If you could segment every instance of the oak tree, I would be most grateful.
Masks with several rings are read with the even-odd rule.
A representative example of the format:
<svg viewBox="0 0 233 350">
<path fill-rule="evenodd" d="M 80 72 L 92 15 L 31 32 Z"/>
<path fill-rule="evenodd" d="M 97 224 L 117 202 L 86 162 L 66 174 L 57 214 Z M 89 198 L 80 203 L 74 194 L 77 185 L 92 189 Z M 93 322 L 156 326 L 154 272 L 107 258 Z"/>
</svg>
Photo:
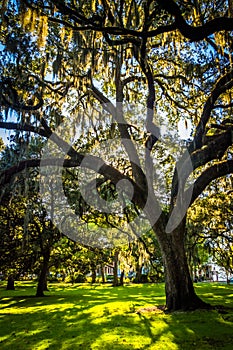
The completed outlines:
<svg viewBox="0 0 233 350">
<path fill-rule="evenodd" d="M 166 275 L 166 305 L 168 310 L 188 309 L 207 306 L 195 293 L 187 262 L 184 245 L 187 207 L 191 206 L 210 182 L 233 171 L 233 161 L 231 155 L 233 123 L 231 118 L 233 77 L 232 62 L 232 36 L 233 22 L 231 1 L 188 0 L 184 2 L 171 0 L 117 0 L 75 1 L 10 0 L 2 2 L 1 15 L 2 19 L 1 44 L 1 83 L 0 99 L 4 120 L 0 122 L 2 128 L 34 133 L 41 137 L 49 138 L 67 154 L 62 165 L 67 168 L 84 167 L 85 155 L 77 145 L 84 140 L 92 140 L 93 150 L 96 143 L 108 130 L 111 140 L 120 139 L 124 162 L 113 161 L 108 163 L 95 154 L 89 155 L 85 165 L 99 174 L 102 183 L 116 186 L 121 181 L 128 181 L 133 189 L 131 201 L 134 207 L 143 212 L 151 226 L 160 246 Z M 177 122 L 183 123 L 186 128 L 191 123 L 192 134 L 187 145 L 187 149 L 174 160 L 169 149 L 165 151 L 169 138 L 160 128 L 161 123 L 166 123 L 168 134 L 178 135 Z M 40 159 L 24 159 L 16 165 L 2 172 L 0 181 L 1 185 L 5 184 L 18 172 L 25 168 L 40 166 Z M 72 148 L 67 142 L 71 127 L 64 128 L 65 122 L 75 116 L 82 133 L 81 139 Z M 160 192 L 161 178 L 166 181 L 166 195 L 161 198 Z M 58 158 L 48 159 L 42 165 L 61 165 Z M 164 169 L 163 176 L 159 176 L 154 169 L 154 165 Z M 55 133 L 59 124 L 63 126 L 62 134 Z M 8 120 L 14 109 L 18 118 Z M 132 114 L 131 104 L 135 102 L 137 107 Z M 171 165 L 164 161 L 164 154 Z"/>
</svg>

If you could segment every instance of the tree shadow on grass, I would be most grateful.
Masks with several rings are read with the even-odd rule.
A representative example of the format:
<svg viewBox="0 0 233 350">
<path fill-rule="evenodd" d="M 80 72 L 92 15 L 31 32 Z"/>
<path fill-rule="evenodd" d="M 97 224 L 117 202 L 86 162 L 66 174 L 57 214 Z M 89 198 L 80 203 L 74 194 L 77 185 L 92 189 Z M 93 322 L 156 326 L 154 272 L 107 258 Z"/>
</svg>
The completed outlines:
<svg viewBox="0 0 233 350">
<path fill-rule="evenodd" d="M 200 311 L 190 313 L 189 320 L 187 322 L 187 314 L 163 315 L 138 315 L 134 313 L 123 314 L 114 314 L 104 315 L 104 313 L 96 315 L 91 312 L 88 305 L 80 310 L 77 308 L 73 307 L 60 311 L 56 309 L 49 311 L 42 311 L 38 310 L 33 312 L 23 314 L 15 314 L 11 315 L 10 327 L 6 341 L 0 344 L 0 348 L 4 350 L 19 350 L 36 349 L 43 345 L 42 349 L 100 349 L 104 350 L 115 349 L 129 350 L 134 349 L 163 349 L 163 347 L 186 350 L 193 349 L 231 349 L 233 338 L 233 323 L 222 323 L 217 312 L 207 313 L 202 316 Z M 207 318 L 211 317 L 211 321 Z M 174 347 L 170 347 L 173 343 Z M 13 328 L 17 325 L 16 329 Z"/>
<path fill-rule="evenodd" d="M 137 349 L 148 350 L 179 349 L 183 350 L 198 349 L 232 349 L 233 337 L 233 311 L 230 309 L 220 315 L 217 310 L 207 311 L 199 310 L 188 313 L 175 313 L 166 315 L 162 311 L 142 314 L 136 313 L 137 305 L 142 306 L 150 302 L 157 303 L 160 298 L 155 297 L 156 289 L 146 287 L 146 289 L 132 288 L 117 290 L 106 288 L 94 289 L 82 288 L 60 291 L 46 298 L 38 298 L 27 295 L 3 298 L 4 304 L 0 316 L 0 335 L 2 335 L 0 346 L 1 350 L 14 350 L 55 349 L 59 350 L 74 349 L 128 350 Z"/>
</svg>

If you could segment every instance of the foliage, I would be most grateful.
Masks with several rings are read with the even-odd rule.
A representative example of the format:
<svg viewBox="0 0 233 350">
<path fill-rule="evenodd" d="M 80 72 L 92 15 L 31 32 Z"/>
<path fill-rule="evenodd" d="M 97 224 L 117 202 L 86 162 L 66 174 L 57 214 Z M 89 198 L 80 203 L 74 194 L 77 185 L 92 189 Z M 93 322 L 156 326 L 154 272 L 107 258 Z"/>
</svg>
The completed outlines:
<svg viewBox="0 0 233 350">
<path fill-rule="evenodd" d="M 24 228 L 25 206 L 25 202 L 18 199 L 16 203 L 15 199 L 11 201 L 11 204 L 9 208 L 9 203 L 1 204 L 0 208 L 1 224 L 0 233 L 1 237 L 0 252 L 0 268 L 2 273 L 6 274 L 12 272 L 18 276 L 22 273 L 30 271 L 35 262 L 36 258 L 36 254 L 33 250 L 33 242 L 31 242 L 30 247 L 25 236 L 24 239 Z"/>
<path fill-rule="evenodd" d="M 187 244 L 190 250 L 190 254 L 193 259 L 193 264 L 197 265 L 204 261 L 201 259 L 200 255 L 205 256 L 205 262 L 208 262 L 210 256 L 218 265 L 223 267 L 228 275 L 233 274 L 232 245 L 233 241 L 232 232 L 232 216 L 233 212 L 232 201 L 232 174 L 226 178 L 222 178 L 217 182 L 212 183 L 206 190 L 207 197 L 204 192 L 204 194 L 190 210 L 188 218 L 189 225 L 187 227 Z"/>
<path fill-rule="evenodd" d="M 51 252 L 50 267 L 50 272 L 56 275 L 60 275 L 62 279 L 73 283 L 76 282 L 85 282 L 86 278 L 86 275 L 91 273 L 93 269 L 96 270 L 98 266 L 107 264 L 111 262 L 111 255 L 109 251 L 100 250 L 89 247 L 84 247 L 71 240 L 64 236 L 54 245 Z"/>
<path fill-rule="evenodd" d="M 233 23 L 231 2 L 214 0 L 213 7 L 207 0 L 193 1 L 150 1 L 70 1 L 10 0 L 4 2 L 1 9 L 2 27 L 1 35 L 0 94 L 1 112 L 4 119 L 0 124 L 1 128 L 16 130 L 22 134 L 35 133 L 40 141 L 50 138 L 53 143 L 47 154 L 47 165 L 57 165 L 66 154 L 62 167 L 69 168 L 69 175 L 65 174 L 66 193 L 78 214 L 81 210 L 83 227 L 91 221 L 92 233 L 98 237 L 93 243 L 94 247 L 106 241 L 100 236 L 104 228 L 120 228 L 128 240 L 129 234 L 137 232 L 131 223 L 138 212 L 142 211 L 152 229 L 160 248 L 166 274 L 167 307 L 172 310 L 193 308 L 204 304 L 196 297 L 191 281 L 184 250 L 186 212 L 211 182 L 233 172 L 232 147 L 232 92 L 233 82 L 232 59 L 232 35 Z M 85 179 L 89 170 L 97 174 L 97 191 L 109 206 L 117 196 L 116 190 L 119 181 L 127 182 L 133 190 L 133 196 L 126 200 L 129 189 L 125 188 L 122 196 L 126 209 L 114 215 L 100 212 L 90 213 L 89 208 L 97 203 L 92 201 L 87 207 L 80 199 L 81 183 L 72 177 L 82 166 L 87 154 L 91 154 L 86 165 L 88 169 L 81 179 Z M 23 168 L 37 168 L 40 164 L 40 154 L 34 159 L 23 158 L 17 165 L 8 167 L 1 172 L 0 184 L 5 185 Z M 180 143 L 178 121 L 187 126 L 189 122 L 193 130 L 190 139 Z M 76 204 L 72 192 L 73 179 L 76 187 L 73 194 L 78 194 Z M 114 229 L 108 231 L 107 238 L 113 236 Z M 96 223 L 102 228 L 97 232 Z"/>
</svg>

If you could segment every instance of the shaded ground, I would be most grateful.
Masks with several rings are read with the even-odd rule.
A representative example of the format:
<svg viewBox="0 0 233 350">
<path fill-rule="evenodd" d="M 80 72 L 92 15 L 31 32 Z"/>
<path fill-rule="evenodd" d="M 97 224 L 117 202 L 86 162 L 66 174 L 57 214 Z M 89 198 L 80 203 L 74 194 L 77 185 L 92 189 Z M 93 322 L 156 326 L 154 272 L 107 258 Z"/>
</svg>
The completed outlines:
<svg viewBox="0 0 233 350">
<path fill-rule="evenodd" d="M 164 285 L 160 284 L 144 285 L 132 285 L 116 288 L 108 286 L 92 285 L 80 285 L 69 286 L 56 284 L 51 286 L 46 298 L 34 298 L 35 286 L 29 283 L 18 283 L 16 291 L 7 291 L 2 287 L 0 291 L 1 300 L 0 315 L 0 350 L 69 349 L 99 349 L 103 350 L 114 349 L 124 350 L 139 349 L 159 350 L 180 349 L 184 350 L 195 349 L 233 349 L 233 286 L 200 283 L 196 285 L 197 292 L 206 301 L 214 305 L 223 305 L 212 311 L 203 310 L 186 313 L 178 312 L 171 314 L 165 314 L 161 305 L 165 304 Z"/>
</svg>

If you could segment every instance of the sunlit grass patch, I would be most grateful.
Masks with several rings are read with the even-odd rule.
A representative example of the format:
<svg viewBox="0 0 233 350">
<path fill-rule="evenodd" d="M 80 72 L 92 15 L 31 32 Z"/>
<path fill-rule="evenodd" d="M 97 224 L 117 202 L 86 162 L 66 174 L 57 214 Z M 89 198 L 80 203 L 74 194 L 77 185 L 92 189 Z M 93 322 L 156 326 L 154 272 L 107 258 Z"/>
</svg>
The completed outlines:
<svg viewBox="0 0 233 350">
<path fill-rule="evenodd" d="M 110 350 L 114 349 L 125 350 L 147 349 L 152 350 L 169 349 L 174 350 L 183 349 L 232 349 L 233 337 L 233 310 L 227 309 L 226 313 L 220 313 L 216 310 L 209 311 L 201 310 L 187 313 L 181 312 L 166 314 L 159 308 L 153 308 L 153 306 L 160 306 L 165 304 L 164 284 L 138 285 L 128 285 L 124 287 L 114 288 L 109 285 L 97 285 L 77 284 L 73 285 L 61 284 L 51 284 L 45 298 L 35 298 L 35 285 L 31 283 L 25 283 L 19 282 L 15 291 L 6 291 L 4 287 L 0 287 L 1 298 L 0 319 L 0 350 L 33 350 L 56 349 L 60 350 L 75 349 L 93 350 L 97 349 Z M 196 284 L 197 293 L 204 299 L 214 305 L 224 305 L 228 307 L 233 307 L 233 286 L 210 284 Z M 155 310 L 150 313 L 146 310 Z"/>
</svg>

